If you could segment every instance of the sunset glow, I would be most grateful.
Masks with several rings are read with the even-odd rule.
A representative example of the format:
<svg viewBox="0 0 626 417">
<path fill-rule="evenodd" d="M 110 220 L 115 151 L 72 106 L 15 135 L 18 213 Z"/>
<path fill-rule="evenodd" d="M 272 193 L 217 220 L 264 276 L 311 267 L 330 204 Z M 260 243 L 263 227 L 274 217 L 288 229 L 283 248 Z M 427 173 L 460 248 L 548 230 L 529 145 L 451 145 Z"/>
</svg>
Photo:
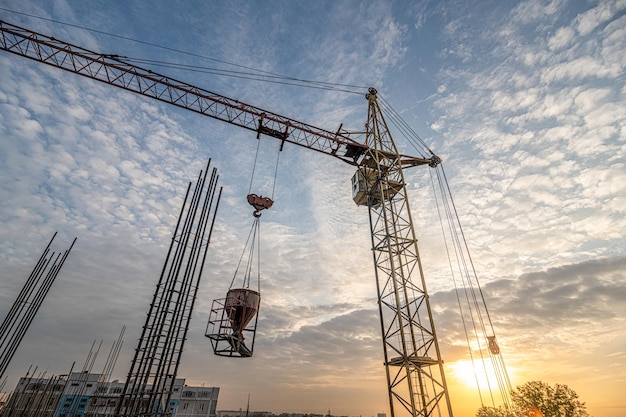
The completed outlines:
<svg viewBox="0 0 626 417">
<path fill-rule="evenodd" d="M 451 365 L 455 376 L 468 387 L 476 389 L 477 387 L 481 390 L 492 389 L 497 389 L 497 383 L 493 367 L 489 361 L 484 361 L 458 360 Z"/>
</svg>

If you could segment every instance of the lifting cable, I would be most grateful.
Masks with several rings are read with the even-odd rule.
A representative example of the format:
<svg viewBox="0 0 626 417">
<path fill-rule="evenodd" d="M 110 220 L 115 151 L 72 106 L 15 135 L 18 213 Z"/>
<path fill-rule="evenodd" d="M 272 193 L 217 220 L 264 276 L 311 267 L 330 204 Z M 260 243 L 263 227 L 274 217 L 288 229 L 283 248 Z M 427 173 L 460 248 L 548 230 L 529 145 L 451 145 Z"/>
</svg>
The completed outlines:
<svg viewBox="0 0 626 417">
<path fill-rule="evenodd" d="M 434 155 L 432 151 L 428 146 L 410 126 L 407 122 L 403 120 L 400 114 L 382 97 L 378 95 L 381 110 L 383 110 L 386 118 L 392 122 L 394 126 L 398 129 L 404 138 L 406 138 L 410 145 L 424 158 L 428 158 Z"/>
<path fill-rule="evenodd" d="M 479 361 L 482 365 L 492 404 L 496 406 L 491 385 L 492 381 L 486 367 L 487 359 L 491 358 L 493 373 L 499 388 L 503 403 L 508 409 L 511 405 L 510 395 L 511 386 L 509 377 L 495 339 L 495 332 L 482 289 L 478 280 L 476 272 L 449 187 L 443 164 L 439 164 L 435 169 L 435 174 L 431 171 L 431 182 L 435 195 L 440 197 L 435 199 L 445 244 L 463 326 L 478 390 L 482 405 L 483 401 L 476 366 L 477 360 L 474 356 L 473 349 L 477 350 Z M 477 348 L 472 347 L 470 339 L 470 333 L 474 338 Z M 463 307 L 461 295 L 464 295 L 465 308 Z M 443 224 L 447 223 L 447 233 Z M 449 245 L 453 246 L 453 251 L 449 250 Z M 456 270 L 454 265 L 456 259 Z M 470 322 L 469 327 L 466 321 Z"/>
<path fill-rule="evenodd" d="M 478 374 L 474 363 L 474 354 L 471 348 L 470 349 L 471 343 L 469 337 L 465 315 L 462 307 L 460 295 L 458 289 L 456 274 L 452 264 L 452 260 L 450 252 L 450 248 L 447 239 L 444 239 L 444 243 L 454 286 L 457 303 L 463 327 L 466 343 L 468 347 L 470 358 L 475 379 L 476 386 L 479 386 Z M 442 235 L 445 235 L 445 231 L 444 224 L 439 205 L 439 199 L 435 199 L 435 201 L 442 231 Z M 431 173 L 431 184 L 434 192 L 436 195 L 435 183 Z M 482 397 L 482 391 L 478 390 L 479 397 L 481 405 L 485 404 Z"/>
<path fill-rule="evenodd" d="M 256 171 L 261 141 L 259 137 L 257 144 L 250 181 L 247 199 L 248 203 L 255 208 L 253 215 L 254 219 L 232 280 L 229 288 L 232 288 L 244 258 L 248 257 L 243 276 L 243 284 L 245 288 L 249 288 L 251 279 L 253 262 L 256 251 L 257 277 L 257 285 L 259 293 L 260 291 L 260 219 L 262 210 L 272 208 L 277 175 L 280 152 L 278 150 L 274 171 L 274 176 L 272 182 L 272 188 L 271 197 L 263 197 L 252 193 L 252 188 Z"/>
<path fill-rule="evenodd" d="M 450 201 L 443 192 L 444 188 L 442 181 L 441 169 L 437 168 L 436 175 L 436 181 L 439 187 L 441 201 L 445 214 L 441 213 L 442 209 L 439 202 L 439 199 L 435 199 L 443 235 L 447 236 L 444 226 L 446 221 L 450 235 L 450 239 L 444 239 L 450 269 L 453 280 L 457 302 L 474 375 L 476 386 L 479 387 L 479 381 L 473 349 L 471 347 L 470 334 L 473 329 L 473 337 L 477 342 L 479 347 L 478 352 L 481 361 L 485 360 L 482 347 L 481 338 L 478 334 L 476 323 L 475 311 L 471 307 L 468 291 L 469 284 L 466 279 L 469 273 L 463 252 L 459 245 L 459 237 L 451 215 Z M 466 316 L 461 299 L 461 291 L 464 296 L 468 306 L 470 306 L 468 314 L 472 330 L 468 329 L 468 325 Z M 459 273 L 460 284 L 458 283 L 457 274 L 453 262 L 453 258 L 457 259 Z M 495 403 L 493 396 L 489 378 L 486 378 L 492 403 Z M 431 182 L 434 192 L 437 193 L 435 185 L 435 180 L 431 170 Z M 482 390 L 478 389 L 481 405 L 484 405 Z M 452 240 L 454 255 L 451 254 L 450 245 L 450 240 Z"/>
<path fill-rule="evenodd" d="M 155 67 L 170 68 L 206 74 L 218 75 L 242 79 L 278 84 L 341 92 L 360 95 L 367 91 L 367 87 L 355 85 L 303 79 L 287 76 L 280 75 L 266 71 L 245 67 L 255 72 L 238 71 L 192 65 L 180 64 L 176 63 L 145 59 L 126 57 L 128 56 L 119 56 L 118 58 L 129 64 L 150 64 Z M 230 65 L 239 66 L 239 65 L 225 62 Z M 213 60 L 212 58 L 202 57 L 201 58 Z M 184 51 L 177 51 L 184 54 Z"/>
<path fill-rule="evenodd" d="M 232 279 L 230 284 L 229 289 L 233 288 L 237 276 L 244 260 L 246 258 L 245 270 L 243 272 L 243 284 L 241 288 L 249 289 L 252 273 L 253 262 L 256 248 L 257 252 L 257 291 L 260 291 L 260 226 L 259 217 L 255 217 L 247 238 L 246 242 Z"/>
<path fill-rule="evenodd" d="M 492 404 L 495 406 L 493 378 L 489 376 L 486 365 L 490 357 L 493 368 L 493 373 L 504 404 L 509 410 L 512 404 L 510 397 L 511 385 L 495 336 L 493 325 L 468 246 L 452 196 L 442 162 L 429 171 L 450 270 L 457 300 L 458 307 L 481 404 L 484 400 L 476 364 L 482 364 L 482 368 Z M 383 97 L 379 96 L 379 101 L 387 119 L 422 157 L 429 158 L 435 155 L 428 146 L 402 118 Z"/>
<path fill-rule="evenodd" d="M 279 162 L 281 152 L 280 149 L 278 153 L 277 151 L 277 156 L 276 161 L 274 175 L 272 187 L 271 199 L 274 200 L 275 184 L 276 186 L 277 177 Z"/>
<path fill-rule="evenodd" d="M 157 66 L 211 74 L 258 81 L 325 90 L 335 91 L 353 94 L 364 94 L 369 87 L 350 84 L 311 80 L 283 75 L 202 55 L 133 38 L 53 19 L 43 17 L 32 14 L 0 7 L 0 10 L 61 25 L 137 43 L 149 46 L 222 64 L 245 70 L 240 71 L 181 64 L 170 62 L 129 57 L 116 55 L 111 55 L 128 63 L 134 63 L 149 64 Z"/>
<path fill-rule="evenodd" d="M 277 155 L 274 170 L 274 175 L 272 181 L 272 189 L 270 197 L 264 197 L 252 193 L 252 187 L 256 170 L 258 159 L 260 144 L 262 139 L 259 137 L 253 164 L 253 168 L 250 181 L 247 199 L 249 204 L 255 208 L 255 212 L 252 214 L 256 217 L 260 217 L 261 213 L 261 210 L 272 208 L 278 171 L 279 159 L 281 150 L 277 151 Z"/>
<path fill-rule="evenodd" d="M 259 151 L 261 140 L 259 137 L 257 144 L 251 177 L 249 187 L 248 194 L 251 194 L 254 177 L 256 171 L 256 167 L 258 159 Z M 274 199 L 275 187 L 276 183 L 279 163 L 281 151 L 279 150 L 277 154 L 275 165 L 274 174 L 272 182 L 272 190 L 270 198 L 272 200 Z"/>
<path fill-rule="evenodd" d="M 257 146 L 254 159 L 252 171 L 250 181 L 249 187 L 248 194 L 251 194 L 252 187 L 255 174 L 256 168 L 259 152 L 261 140 L 260 137 L 257 141 Z"/>
</svg>

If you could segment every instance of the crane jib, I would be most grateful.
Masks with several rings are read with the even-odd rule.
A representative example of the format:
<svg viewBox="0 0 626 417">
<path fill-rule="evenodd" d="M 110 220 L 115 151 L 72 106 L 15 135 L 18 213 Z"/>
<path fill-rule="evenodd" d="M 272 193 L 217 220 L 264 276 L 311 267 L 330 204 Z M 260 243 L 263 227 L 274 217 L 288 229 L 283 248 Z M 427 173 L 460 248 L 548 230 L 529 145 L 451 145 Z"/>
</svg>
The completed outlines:
<svg viewBox="0 0 626 417">
<path fill-rule="evenodd" d="M 281 147 L 288 142 L 336 157 L 352 165 L 358 165 L 359 159 L 368 150 L 367 146 L 351 139 L 347 133 L 333 132 L 270 112 L 157 73 L 126 62 L 117 54 L 101 54 L 0 20 L 0 49 L 95 80 L 149 97 L 257 132 L 257 137 L 261 134 L 282 140 Z"/>
</svg>

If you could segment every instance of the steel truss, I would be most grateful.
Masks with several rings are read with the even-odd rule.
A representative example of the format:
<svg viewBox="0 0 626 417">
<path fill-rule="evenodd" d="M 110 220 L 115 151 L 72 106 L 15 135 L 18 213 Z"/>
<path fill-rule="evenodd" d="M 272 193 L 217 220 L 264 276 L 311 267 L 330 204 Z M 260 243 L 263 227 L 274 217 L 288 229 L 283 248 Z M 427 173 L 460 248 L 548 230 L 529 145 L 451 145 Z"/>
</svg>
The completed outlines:
<svg viewBox="0 0 626 417">
<path fill-rule="evenodd" d="M 412 220 L 402 168 L 403 163 L 391 136 L 376 99 L 376 90 L 370 88 L 366 136 L 369 149 L 359 168 L 364 178 L 368 179 L 367 191 L 373 255 L 375 266 L 385 363 L 391 414 L 397 416 L 406 412 L 414 416 L 453 415 L 443 370 L 443 362 L 441 358 Z"/>
</svg>

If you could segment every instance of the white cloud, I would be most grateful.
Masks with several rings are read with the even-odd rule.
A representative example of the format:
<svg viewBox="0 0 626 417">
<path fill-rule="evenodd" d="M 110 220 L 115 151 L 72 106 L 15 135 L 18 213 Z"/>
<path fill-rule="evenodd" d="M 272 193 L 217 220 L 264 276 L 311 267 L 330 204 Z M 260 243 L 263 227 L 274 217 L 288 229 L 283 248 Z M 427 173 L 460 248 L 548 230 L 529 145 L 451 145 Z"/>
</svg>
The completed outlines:
<svg viewBox="0 0 626 417">
<path fill-rule="evenodd" d="M 588 35 L 600 25 L 612 18 L 615 12 L 614 8 L 615 6 L 615 2 L 601 2 L 595 7 L 577 16 L 576 21 L 576 27 L 580 34 L 584 36 Z"/>
<path fill-rule="evenodd" d="M 405 35 L 406 29 L 394 21 L 391 17 L 387 17 L 383 21 L 381 25 L 377 25 L 377 32 L 375 35 L 375 46 L 371 56 L 371 61 L 381 63 L 386 66 L 393 66 L 405 55 L 407 48 L 401 44 Z"/>
<path fill-rule="evenodd" d="M 558 29 L 554 35 L 548 40 L 548 44 L 551 49 L 560 49 L 567 46 L 572 40 L 574 36 L 574 32 L 572 28 L 568 27 L 563 27 Z"/>
<path fill-rule="evenodd" d="M 528 24 L 532 22 L 541 21 L 557 13 L 563 6 L 566 3 L 565 0 L 555 0 L 549 1 L 537 0 L 521 1 L 511 12 L 511 18 L 523 25 Z"/>
<path fill-rule="evenodd" d="M 548 83 L 564 81 L 581 81 L 587 78 L 593 78 L 614 77 L 619 75 L 619 69 L 615 67 L 608 67 L 593 57 L 587 56 L 583 56 L 572 60 L 559 63 L 545 69 L 542 74 L 542 81 Z"/>
</svg>

